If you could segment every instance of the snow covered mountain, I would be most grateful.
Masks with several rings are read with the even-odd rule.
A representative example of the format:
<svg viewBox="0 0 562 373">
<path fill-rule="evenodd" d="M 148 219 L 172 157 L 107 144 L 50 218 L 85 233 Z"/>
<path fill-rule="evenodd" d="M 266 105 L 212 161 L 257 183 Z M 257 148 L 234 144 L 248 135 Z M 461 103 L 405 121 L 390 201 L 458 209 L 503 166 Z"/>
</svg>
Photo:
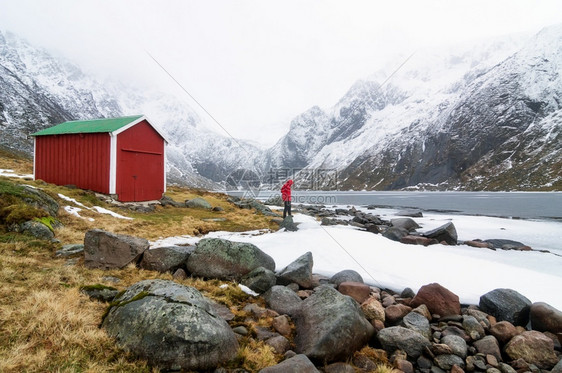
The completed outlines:
<svg viewBox="0 0 562 373">
<path fill-rule="evenodd" d="M 289 131 L 270 149 L 264 150 L 249 143 L 214 132 L 209 119 L 201 116 L 184 100 L 172 95 L 113 82 L 101 82 L 81 72 L 79 68 L 28 44 L 12 34 L 0 34 L 0 146 L 31 153 L 32 142 L 27 135 L 45 127 L 69 120 L 145 114 L 159 126 L 169 141 L 167 175 L 168 181 L 208 188 L 244 186 L 244 182 L 271 181 L 271 174 L 283 178 L 296 170 L 305 169 L 296 176 L 297 186 L 309 185 L 315 170 L 336 171 L 339 189 L 374 189 L 381 190 L 421 188 L 475 190 L 562 190 L 562 68 L 562 25 L 547 28 L 532 38 L 521 36 L 488 41 L 470 46 L 462 45 L 449 50 L 421 50 L 355 83 L 332 108 L 313 107 L 291 121 Z M 334 187 L 317 181 L 314 185 L 329 188 Z"/>
<path fill-rule="evenodd" d="M 425 187 L 441 189 L 562 189 L 561 165 L 562 161 L 561 121 L 562 93 L 562 26 L 554 26 L 543 30 L 533 38 L 506 38 L 469 49 L 463 48 L 448 52 L 418 51 L 399 69 L 382 71 L 365 80 L 357 82 L 335 106 L 326 110 L 315 107 L 292 121 L 290 130 L 267 154 L 267 167 L 307 168 L 299 177 L 304 180 L 316 169 L 337 169 L 340 189 L 376 189 L 380 190 Z"/>
<path fill-rule="evenodd" d="M 29 135 L 41 129 L 69 120 L 87 119 L 140 114 L 145 114 L 160 128 L 169 141 L 167 173 L 168 181 L 200 187 L 214 188 L 234 170 L 241 168 L 255 169 L 254 158 L 261 151 L 253 145 L 218 134 L 212 130 L 188 104 L 175 96 L 115 82 L 101 82 L 90 76 L 85 75 L 79 68 L 62 59 L 54 57 L 45 50 L 32 46 L 12 33 L 0 33 L 0 146 L 32 155 L 33 148 L 32 141 Z"/>
</svg>

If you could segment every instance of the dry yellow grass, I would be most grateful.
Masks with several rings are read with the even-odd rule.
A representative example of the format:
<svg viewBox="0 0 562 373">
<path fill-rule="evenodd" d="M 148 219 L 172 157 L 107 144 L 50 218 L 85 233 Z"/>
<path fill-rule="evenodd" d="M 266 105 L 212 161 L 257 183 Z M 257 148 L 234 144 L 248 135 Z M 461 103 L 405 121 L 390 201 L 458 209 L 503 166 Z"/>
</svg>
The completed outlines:
<svg viewBox="0 0 562 373">
<path fill-rule="evenodd" d="M 141 280 L 157 278 L 172 280 L 172 275 L 139 269 L 132 265 L 120 270 L 90 270 L 84 267 L 80 258 L 76 264 L 54 257 L 54 252 L 63 244 L 83 242 L 85 232 L 95 227 L 117 233 L 134 235 L 152 240 L 167 236 L 203 234 L 213 230 L 230 230 L 237 231 L 276 228 L 269 218 L 250 210 L 241 210 L 229 203 L 225 195 L 171 186 L 167 195 L 179 202 L 201 195 L 214 206 L 221 206 L 225 211 L 217 212 L 200 209 L 157 207 L 153 213 L 136 212 L 109 205 L 97 199 L 94 193 L 35 181 L 12 178 L 12 182 L 29 184 L 42 189 L 58 201 L 61 206 L 57 219 L 62 223 L 62 227 L 55 229 L 56 238 L 60 240 L 60 244 L 47 243 L 0 230 L 0 372 L 157 372 L 144 361 L 135 358 L 116 346 L 99 325 L 108 305 L 90 299 L 79 291 L 80 286 L 98 284 L 110 285 L 122 290 Z M 206 296 L 226 305 L 237 315 L 237 322 L 252 327 L 240 311 L 250 298 L 235 284 L 218 281 L 204 281 L 200 279 L 187 279 L 179 282 L 198 289 Z M 274 354 L 269 346 L 247 337 L 241 344 L 236 367 L 242 367 L 252 372 L 277 363 L 281 357 Z M 124 220 L 83 208 L 80 212 L 80 218 L 65 212 L 62 207 L 74 204 L 59 197 L 59 193 L 76 200 L 88 207 L 97 205 L 134 219 Z M 0 167 L 27 173 L 33 171 L 29 160 L 7 159 L 0 154 Z M 103 280 L 110 275 L 121 281 L 116 285 Z M 223 217 L 225 221 L 206 220 Z"/>
<path fill-rule="evenodd" d="M 0 244 L 0 342 L 0 372 L 73 372 L 77 371 L 98 372 L 143 372 L 158 371 L 149 367 L 145 361 L 135 359 L 117 347 L 99 326 L 107 305 L 90 299 L 79 291 L 80 286 L 99 283 L 114 286 L 121 290 L 141 280 L 157 278 L 172 280 L 171 275 L 139 269 L 132 265 L 120 270 L 90 270 L 80 265 L 66 265 L 66 260 L 52 258 L 52 247 L 33 248 L 21 243 Z M 209 281 L 188 278 L 179 283 L 197 288 L 206 296 L 225 305 L 235 312 L 251 299 L 234 284 L 217 280 Z M 251 372 L 279 362 L 280 356 L 275 355 L 269 346 L 250 338 L 241 343 L 241 348 L 235 363 Z M 104 282 L 106 276 L 118 277 L 121 281 L 117 285 Z M 236 317 L 243 318 L 244 312 Z"/>
<path fill-rule="evenodd" d="M 52 259 L 52 247 L 31 248 L 23 243 L 1 243 L 0 248 L 0 341 L 0 372 L 73 372 L 78 371 L 101 372 L 111 371 L 150 372 L 146 362 L 132 359 L 123 351 L 117 348 L 111 339 L 98 327 L 106 305 L 89 299 L 78 291 L 80 285 L 99 279 L 101 271 L 89 271 L 80 266 L 66 266 L 64 260 Z"/>
</svg>

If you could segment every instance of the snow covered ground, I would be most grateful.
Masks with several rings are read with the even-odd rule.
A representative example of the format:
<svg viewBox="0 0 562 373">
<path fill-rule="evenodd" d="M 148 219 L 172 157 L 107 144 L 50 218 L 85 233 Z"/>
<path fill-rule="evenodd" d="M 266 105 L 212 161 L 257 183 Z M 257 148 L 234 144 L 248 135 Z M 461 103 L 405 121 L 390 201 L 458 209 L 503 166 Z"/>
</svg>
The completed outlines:
<svg viewBox="0 0 562 373">
<path fill-rule="evenodd" d="M 459 296 L 463 304 L 478 304 L 480 296 L 496 288 L 510 288 L 516 290 L 534 302 L 542 301 L 562 310 L 562 224 L 555 221 L 516 220 L 476 216 L 425 214 L 423 218 L 414 218 L 423 227 L 417 231 L 426 231 L 452 220 L 456 227 L 460 240 L 502 238 L 520 241 L 536 249 L 548 249 L 552 253 L 493 250 L 471 247 L 464 245 L 455 246 L 433 245 L 428 247 L 402 244 L 349 226 L 322 226 L 312 217 L 296 213 L 294 221 L 300 223 L 298 232 L 279 231 L 274 233 L 254 232 L 235 233 L 229 232 L 213 232 L 206 236 L 253 243 L 275 259 L 278 271 L 308 251 L 312 252 L 314 261 L 313 272 L 329 276 L 345 269 L 353 269 L 359 272 L 368 284 L 400 291 L 409 286 L 416 292 L 422 285 L 438 282 Z M 200 238 L 184 236 L 166 239 L 153 243 L 152 247 L 172 244 L 197 242 Z M 374 211 L 385 219 L 391 218 L 396 211 L 389 209 Z"/>
</svg>

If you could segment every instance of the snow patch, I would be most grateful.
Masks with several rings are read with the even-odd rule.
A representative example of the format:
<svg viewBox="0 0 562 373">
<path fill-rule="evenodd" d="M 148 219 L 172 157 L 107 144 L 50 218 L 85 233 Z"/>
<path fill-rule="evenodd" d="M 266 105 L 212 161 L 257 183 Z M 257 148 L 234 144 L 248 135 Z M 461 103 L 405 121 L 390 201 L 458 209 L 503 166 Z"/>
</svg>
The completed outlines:
<svg viewBox="0 0 562 373">
<path fill-rule="evenodd" d="M 553 253 L 491 250 L 462 245 L 454 246 L 437 245 L 427 246 L 407 245 L 387 239 L 381 236 L 346 226 L 322 226 L 312 217 L 295 213 L 294 220 L 300 225 L 297 232 L 279 231 L 260 235 L 226 232 L 211 232 L 206 237 L 226 238 L 233 241 L 253 243 L 274 259 L 278 268 L 283 268 L 308 251 L 312 252 L 314 260 L 314 273 L 330 276 L 344 269 L 354 269 L 362 275 L 366 283 L 400 292 L 407 286 L 417 291 L 422 285 L 438 282 L 459 296 L 462 303 L 478 305 L 480 296 L 496 288 L 511 288 L 523 294 L 533 302 L 544 301 L 556 308 L 562 309 L 562 295 L 559 290 L 562 286 L 562 257 Z M 430 214 L 421 219 L 414 219 L 422 225 L 422 230 L 428 230 L 452 219 L 461 240 L 479 238 L 507 238 L 519 240 L 537 249 L 550 246 L 550 242 L 559 241 L 560 222 L 525 221 L 483 217 Z M 390 216 L 396 211 L 388 209 L 379 211 Z"/>
<path fill-rule="evenodd" d="M 14 170 L 8 169 L 0 169 L 0 176 L 11 177 L 26 179 L 30 179 L 29 178 L 33 179 L 33 174 L 19 174 L 14 172 Z"/>
</svg>

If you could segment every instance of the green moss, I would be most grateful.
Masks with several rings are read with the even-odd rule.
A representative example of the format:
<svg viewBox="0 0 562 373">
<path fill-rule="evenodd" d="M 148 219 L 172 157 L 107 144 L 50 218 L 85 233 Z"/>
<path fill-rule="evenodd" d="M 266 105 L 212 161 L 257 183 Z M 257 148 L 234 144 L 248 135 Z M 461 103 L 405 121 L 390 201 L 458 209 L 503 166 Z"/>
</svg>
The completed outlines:
<svg viewBox="0 0 562 373">
<path fill-rule="evenodd" d="M 13 196 L 21 198 L 26 198 L 32 196 L 30 194 L 26 192 L 25 188 L 16 184 L 7 181 L 1 180 L 0 181 L 0 196 L 1 194 L 4 198 L 4 195 Z"/>
<path fill-rule="evenodd" d="M 54 233 L 54 231 L 53 224 L 56 223 L 56 219 L 51 216 L 44 216 L 46 217 L 36 218 L 32 219 L 41 223 L 46 226 Z"/>
<path fill-rule="evenodd" d="M 140 300 L 152 294 L 149 294 L 151 293 L 144 291 L 140 291 L 137 295 L 130 299 L 125 301 L 121 301 L 117 300 L 112 301 L 106 309 L 101 319 L 101 325 L 103 324 L 105 320 L 112 308 L 116 307 L 121 307 L 133 302 Z M 124 293 L 124 292 L 118 294 L 115 298 L 115 299 L 119 299 Z"/>
<path fill-rule="evenodd" d="M 49 216 L 48 213 L 41 209 L 40 209 L 21 203 L 5 207 L 0 210 L 0 220 L 6 224 L 20 224 L 26 221 L 33 220 L 37 218 L 44 218 Z"/>
</svg>

